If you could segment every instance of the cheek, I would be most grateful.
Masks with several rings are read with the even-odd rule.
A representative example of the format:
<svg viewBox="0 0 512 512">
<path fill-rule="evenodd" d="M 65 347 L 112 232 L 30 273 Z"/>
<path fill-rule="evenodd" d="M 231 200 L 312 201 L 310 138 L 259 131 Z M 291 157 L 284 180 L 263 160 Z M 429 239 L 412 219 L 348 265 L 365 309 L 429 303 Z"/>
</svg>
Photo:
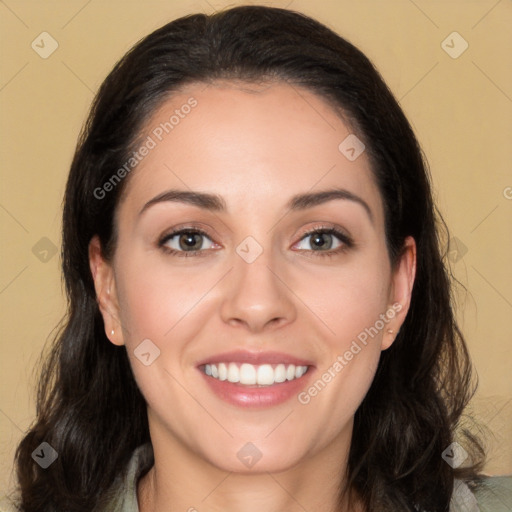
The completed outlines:
<svg viewBox="0 0 512 512">
<path fill-rule="evenodd" d="M 187 315 L 192 312 L 202 296 L 206 293 L 211 286 L 210 279 L 205 277 L 205 272 L 184 272 L 163 264 L 150 264 L 142 258 L 133 257 L 129 260 L 125 260 L 119 267 L 118 294 L 120 309 L 121 322 L 126 332 L 125 344 L 132 345 L 145 338 L 163 340 L 168 337 L 176 325 Z"/>
<path fill-rule="evenodd" d="M 369 389 L 374 378 L 381 354 L 381 341 L 387 327 L 385 323 L 393 318 L 387 312 L 387 283 L 384 272 L 353 272 L 330 278 L 324 294 L 316 292 L 309 297 L 315 305 L 315 310 L 331 333 L 323 336 L 321 349 L 323 356 L 315 378 L 309 387 L 299 395 L 298 400 L 314 417 L 323 418 L 322 432 L 317 434 L 319 444 L 338 435 L 341 428 L 350 422 Z"/>
<path fill-rule="evenodd" d="M 385 259 L 377 257 L 377 252 L 368 258 L 362 258 L 328 275 L 310 275 L 302 288 L 297 293 L 304 300 L 326 328 L 321 330 L 326 333 L 322 338 L 322 362 L 314 389 L 306 390 L 305 403 L 317 393 L 325 396 L 320 400 L 327 409 L 338 411 L 341 415 L 354 413 L 367 391 L 374 377 L 380 357 L 382 339 L 386 332 L 387 324 L 396 313 L 389 303 L 390 272 Z M 320 286 L 313 286 L 316 281 Z M 329 390 L 324 394 L 324 388 Z"/>
<path fill-rule="evenodd" d="M 325 333 L 325 341 L 338 351 L 343 349 L 353 339 L 372 328 L 386 308 L 389 291 L 389 270 L 379 250 L 368 251 L 362 256 L 357 255 L 335 265 L 324 266 L 310 263 L 283 268 L 281 273 L 292 293 L 288 292 L 288 300 L 294 303 L 298 314 L 297 321 L 316 330 L 314 324 Z M 179 322 L 181 330 L 193 318 L 206 313 L 205 306 L 212 315 L 211 303 L 206 296 L 227 270 L 200 260 L 196 264 L 185 265 L 181 262 L 175 266 L 159 258 L 153 258 L 142 252 L 119 258 L 116 276 L 121 322 L 126 332 L 125 344 L 132 347 L 146 338 L 164 341 Z M 223 300 L 216 289 L 217 299 Z M 268 299 L 278 298 L 270 293 Z"/>
<path fill-rule="evenodd" d="M 333 345 L 339 350 L 343 349 L 349 341 L 355 339 L 359 334 L 364 339 L 364 334 L 369 328 L 374 334 L 374 327 L 377 322 L 377 329 L 382 335 L 382 323 L 379 318 L 389 307 L 390 276 L 389 269 L 382 258 L 371 257 L 355 260 L 346 266 L 340 265 L 339 269 L 323 269 L 315 274 L 306 274 L 301 279 L 303 283 L 297 293 L 317 316 L 321 319 L 331 334 L 328 338 Z M 372 338 L 376 337 L 375 333 Z"/>
</svg>

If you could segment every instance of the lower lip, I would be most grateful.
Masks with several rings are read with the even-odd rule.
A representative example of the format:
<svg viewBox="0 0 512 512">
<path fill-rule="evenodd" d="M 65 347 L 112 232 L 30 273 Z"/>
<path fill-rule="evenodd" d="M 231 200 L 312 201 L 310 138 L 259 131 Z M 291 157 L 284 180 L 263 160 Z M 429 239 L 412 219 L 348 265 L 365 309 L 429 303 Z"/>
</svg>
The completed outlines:
<svg viewBox="0 0 512 512">
<path fill-rule="evenodd" d="M 264 387 L 242 385 L 238 383 L 232 383 L 226 380 L 222 381 L 207 375 L 203 371 L 199 369 L 200 372 L 212 391 L 220 398 L 229 403 L 238 407 L 259 408 L 264 408 L 279 405 L 298 395 L 305 388 L 310 376 L 313 372 L 313 368 L 309 367 L 308 371 L 300 378 Z"/>
</svg>

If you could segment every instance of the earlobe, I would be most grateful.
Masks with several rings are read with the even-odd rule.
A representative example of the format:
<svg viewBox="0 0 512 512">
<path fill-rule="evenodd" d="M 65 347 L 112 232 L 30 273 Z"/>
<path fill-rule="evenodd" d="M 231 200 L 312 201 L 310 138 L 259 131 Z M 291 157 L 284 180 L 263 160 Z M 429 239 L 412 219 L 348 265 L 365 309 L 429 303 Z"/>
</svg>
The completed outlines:
<svg viewBox="0 0 512 512">
<path fill-rule="evenodd" d="M 102 315 L 104 323 L 106 335 L 113 344 L 120 345 L 124 344 L 120 322 L 119 307 L 117 299 L 115 280 L 113 269 L 110 263 L 104 259 L 102 252 L 101 243 L 97 235 L 91 239 L 89 246 L 89 264 L 94 283 L 98 306 Z"/>
<path fill-rule="evenodd" d="M 416 274 L 416 244 L 414 239 L 410 236 L 405 239 L 400 259 L 393 273 L 391 290 L 389 311 L 393 310 L 393 317 L 389 323 L 382 339 L 382 344 L 381 349 L 385 350 L 390 347 L 395 340 L 409 310 L 414 282 Z"/>
</svg>

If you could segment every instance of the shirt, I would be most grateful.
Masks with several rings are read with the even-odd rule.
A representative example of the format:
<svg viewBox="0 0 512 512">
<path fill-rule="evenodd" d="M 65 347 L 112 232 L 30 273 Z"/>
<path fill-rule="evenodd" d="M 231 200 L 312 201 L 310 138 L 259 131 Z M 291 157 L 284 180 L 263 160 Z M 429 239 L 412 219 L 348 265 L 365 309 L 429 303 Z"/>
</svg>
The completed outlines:
<svg viewBox="0 0 512 512">
<path fill-rule="evenodd" d="M 475 493 L 471 492 L 466 484 L 459 480 L 455 481 L 451 507 L 449 512 L 512 512 L 512 475 L 500 477 L 483 477 L 481 485 Z M 150 444 L 145 444 L 137 448 L 133 453 L 125 472 L 112 487 L 108 495 L 108 503 L 101 512 L 139 512 L 137 497 L 137 484 L 140 476 L 148 470 L 153 463 L 153 452 Z M 5 500 L 0 506 L 0 512 L 18 512 L 11 503 Z"/>
<path fill-rule="evenodd" d="M 467 485 L 459 480 L 455 480 L 451 507 L 449 512 L 512 512 L 512 475 L 504 477 L 484 477 L 478 490 L 472 493 Z M 104 512 L 139 512 L 136 489 L 138 480 L 141 474 L 146 471 L 153 464 L 153 455 L 151 445 L 147 444 L 136 449 L 129 464 L 124 482 L 113 497 L 111 502 Z"/>
</svg>

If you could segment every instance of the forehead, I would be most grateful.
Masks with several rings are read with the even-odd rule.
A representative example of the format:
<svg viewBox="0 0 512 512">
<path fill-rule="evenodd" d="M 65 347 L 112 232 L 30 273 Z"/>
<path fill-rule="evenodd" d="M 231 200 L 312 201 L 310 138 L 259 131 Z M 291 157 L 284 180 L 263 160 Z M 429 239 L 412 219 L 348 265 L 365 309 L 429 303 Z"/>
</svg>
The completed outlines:
<svg viewBox="0 0 512 512">
<path fill-rule="evenodd" d="M 125 192 L 125 202 L 134 207 L 167 189 L 199 190 L 216 193 L 224 197 L 229 210 L 237 211 L 269 204 L 283 205 L 292 195 L 334 187 L 343 188 L 362 197 L 371 205 L 377 218 L 382 215 L 380 195 L 374 181 L 368 157 L 364 151 L 355 159 L 347 157 L 347 140 L 352 147 L 355 135 L 351 128 L 328 102 L 308 90 L 285 83 L 252 84 L 236 82 L 217 82 L 212 84 L 191 84 L 168 98 L 150 117 L 142 131 L 140 140 L 150 148 L 140 160 L 131 176 Z"/>
</svg>

